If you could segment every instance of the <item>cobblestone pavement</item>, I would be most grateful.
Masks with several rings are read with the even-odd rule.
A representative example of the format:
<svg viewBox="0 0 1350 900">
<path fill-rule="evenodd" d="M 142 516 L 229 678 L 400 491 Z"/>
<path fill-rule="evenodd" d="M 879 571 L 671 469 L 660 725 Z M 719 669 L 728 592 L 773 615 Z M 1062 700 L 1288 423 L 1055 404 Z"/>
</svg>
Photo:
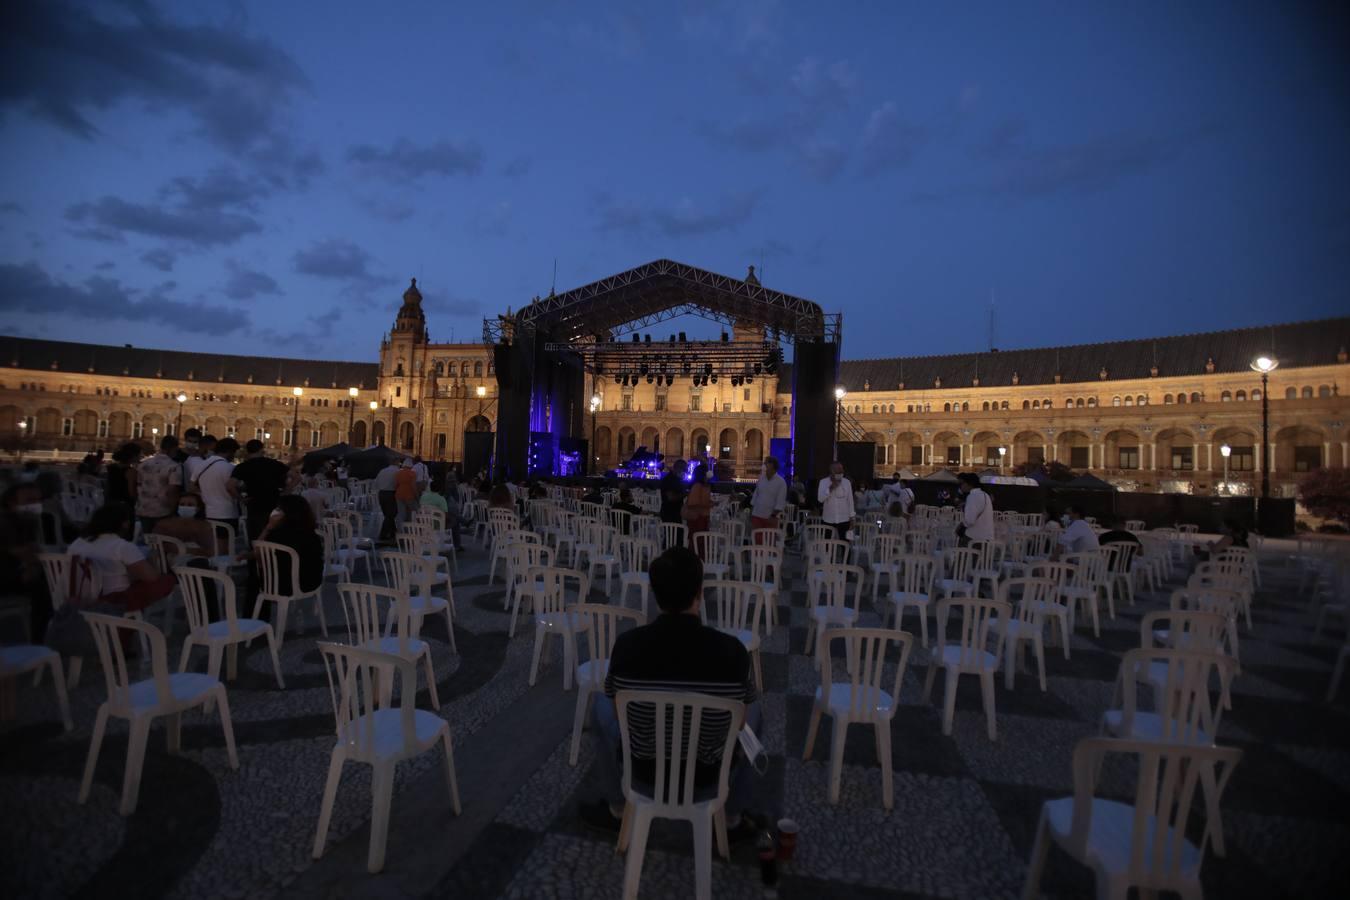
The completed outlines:
<svg viewBox="0 0 1350 900">
<path fill-rule="evenodd" d="M 920 696 L 926 656 L 916 643 L 892 729 L 895 809 L 883 811 L 875 742 L 861 725 L 847 736 L 840 803 L 827 803 L 829 729 L 823 727 L 809 762 L 801 758 L 817 675 L 805 656 L 805 593 L 800 577 L 781 598 L 780 625 L 763 650 L 766 774 L 755 779 L 753 810 L 775 818 L 790 815 L 802 825 L 797 858 L 779 879 L 782 898 L 1005 897 L 1021 891 L 1041 801 L 1071 794 L 1070 760 L 1075 741 L 1095 733 L 1110 699 L 1120 653 L 1136 645 L 1141 614 L 1166 605 L 1166 594 L 1141 593 L 1138 604 L 1103 622 L 1099 639 L 1080 627 L 1067 662 L 1056 647 L 1047 654 L 1048 692 L 1040 692 L 1033 673 L 1020 673 L 1013 691 L 996 686 L 998 741 L 988 741 L 976 682 L 962 678 L 952 736 L 940 732 L 940 682 L 928 704 Z M 270 897 L 304 886 L 332 739 L 332 712 L 312 621 L 309 632 L 289 635 L 282 652 L 287 689 L 277 690 L 264 646 L 241 656 L 238 679 L 228 684 L 240 761 L 238 772 L 228 770 L 218 720 L 195 712 L 184 718 L 182 753 L 167 754 L 162 726 L 153 729 L 136 813 L 125 819 L 116 814 L 127 743 L 125 724 L 110 724 L 89 804 L 74 802 L 95 711 L 105 692 L 98 665 L 88 666 L 71 700 L 76 729 L 62 734 L 49 685 L 20 684 L 18 720 L 0 738 L 0 868 L 4 896 Z M 1306 897 L 1340 895 L 1350 871 L 1350 685 L 1333 705 L 1323 701 L 1337 645 L 1312 636 L 1311 617 L 1282 568 L 1270 564 L 1256 606 L 1254 629 L 1242 632 L 1242 665 L 1219 741 L 1245 751 L 1223 803 L 1228 856 L 1206 860 L 1203 880 L 1209 897 Z M 604 898 L 620 896 L 623 866 L 610 837 L 582 827 L 576 805 L 598 795 L 589 736 L 577 768 L 567 765 L 568 735 L 555 728 L 556 747 L 537 770 L 499 772 L 520 787 L 465 846 L 457 847 L 427 895 L 480 898 Z M 455 588 L 458 656 L 450 653 L 442 618 L 429 618 L 423 634 L 432 642 L 442 715 L 451 723 L 458 760 L 485 751 L 474 739 L 496 716 L 511 716 L 525 691 L 533 632 L 523 627 L 508 641 L 501 585 L 487 586 L 484 553 L 462 553 Z M 642 897 L 693 896 L 688 827 L 657 823 L 644 860 Z M 369 814 L 369 768 L 349 764 L 338 795 L 329 845 L 360 844 L 362 867 Z M 400 798 L 443 789 L 439 755 L 432 753 L 399 766 L 390 840 L 435 840 L 425 822 L 399 820 Z M 762 896 L 754 848 L 742 845 L 712 868 L 717 897 Z M 1091 896 L 1091 872 L 1055 850 L 1041 885 L 1050 897 Z M 561 692 L 557 643 L 539 678 L 569 710 L 576 695 Z M 353 884 L 347 896 L 374 895 L 389 874 Z M 327 619 L 341 640 L 342 613 L 330 587 Z M 1123 794 L 1131 785 L 1124 775 L 1107 783 Z M 864 599 L 863 625 L 877 622 Z M 468 806 L 475 786 L 462 784 Z"/>
</svg>

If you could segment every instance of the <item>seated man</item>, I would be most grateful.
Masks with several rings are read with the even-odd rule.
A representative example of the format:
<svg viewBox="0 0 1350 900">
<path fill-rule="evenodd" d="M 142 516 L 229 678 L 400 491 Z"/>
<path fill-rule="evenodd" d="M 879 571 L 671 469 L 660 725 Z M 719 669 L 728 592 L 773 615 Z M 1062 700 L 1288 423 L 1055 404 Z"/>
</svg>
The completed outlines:
<svg viewBox="0 0 1350 900">
<path fill-rule="evenodd" d="M 662 612 L 652 623 L 625 632 L 616 639 L 610 658 L 604 696 L 594 700 L 592 731 L 599 740 L 599 770 L 605 798 L 581 807 L 582 820 L 596 828 L 618 832 L 624 805 L 620 767 L 622 748 L 614 698 L 620 690 L 694 691 L 746 703 L 746 721 L 753 730 L 759 730 L 761 713 L 752 679 L 749 654 L 740 640 L 701 623 L 703 567 L 698 555 L 686 547 L 675 546 L 654 559 L 650 568 L 651 589 Z M 728 834 L 731 841 L 744 839 L 754 834 L 752 816 L 743 815 L 752 787 L 752 769 L 739 754 L 732 767 L 726 810 Z M 654 725 L 631 720 L 635 783 L 651 784 L 654 780 L 654 759 L 649 755 L 644 759 L 636 748 L 655 743 Z M 715 789 L 722 759 L 700 755 L 695 774 L 696 787 Z"/>
</svg>

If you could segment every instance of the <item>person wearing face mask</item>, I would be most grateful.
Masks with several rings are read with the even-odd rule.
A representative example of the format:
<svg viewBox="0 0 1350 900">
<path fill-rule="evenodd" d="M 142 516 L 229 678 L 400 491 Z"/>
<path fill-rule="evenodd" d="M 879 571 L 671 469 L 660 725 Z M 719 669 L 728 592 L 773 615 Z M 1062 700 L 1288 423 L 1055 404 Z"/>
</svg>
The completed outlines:
<svg viewBox="0 0 1350 900">
<path fill-rule="evenodd" d="M 132 511 L 126 504 L 110 503 L 96 510 L 91 516 L 84 535 L 70 545 L 68 552 L 72 559 L 72 569 L 79 569 L 79 560 L 87 561 L 97 570 L 98 602 L 119 607 L 125 612 L 139 611 L 172 593 L 176 583 L 172 573 L 160 573 L 130 539 L 132 532 Z"/>
<path fill-rule="evenodd" d="M 152 533 L 174 538 L 184 542 L 190 554 L 205 557 L 211 557 L 228 552 L 228 548 L 218 548 L 218 539 L 211 522 L 205 518 L 205 511 L 201 498 L 194 494 L 185 494 L 177 501 L 176 515 L 163 518 L 156 523 Z"/>
<path fill-rule="evenodd" d="M 829 476 L 821 480 L 816 497 L 822 508 L 822 523 L 830 526 L 835 530 L 837 539 L 846 540 L 850 524 L 855 515 L 854 493 L 850 480 L 844 477 L 842 464 L 838 461 L 831 463 Z"/>
<path fill-rule="evenodd" d="M 1056 559 L 1059 555 L 1078 553 L 1099 548 L 1098 537 L 1086 520 L 1082 508 L 1077 506 L 1067 506 L 1065 516 L 1066 522 L 1064 531 L 1058 542 Z"/>
<path fill-rule="evenodd" d="M 979 476 L 973 473 L 961 473 L 959 477 L 959 491 L 964 497 L 964 502 L 961 525 L 958 530 L 960 546 L 966 546 L 972 541 L 994 541 L 994 508 L 992 500 L 982 488 Z"/>
</svg>

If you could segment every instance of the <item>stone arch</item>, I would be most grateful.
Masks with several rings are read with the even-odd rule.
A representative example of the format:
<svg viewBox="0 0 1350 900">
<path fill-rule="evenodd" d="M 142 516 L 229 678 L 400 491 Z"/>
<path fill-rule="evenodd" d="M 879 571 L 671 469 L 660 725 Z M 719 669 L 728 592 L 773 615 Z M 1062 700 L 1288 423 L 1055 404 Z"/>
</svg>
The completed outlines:
<svg viewBox="0 0 1350 900">
<path fill-rule="evenodd" d="M 340 426 L 332 420 L 323 422 L 320 426 L 320 447 L 329 447 L 339 442 L 340 438 Z"/>
<path fill-rule="evenodd" d="M 710 441 L 708 431 L 703 428 L 695 428 L 691 435 L 690 444 L 690 456 L 701 456 L 706 453 L 710 445 Z"/>
<path fill-rule="evenodd" d="M 358 448 L 367 446 L 367 425 L 365 421 L 358 419 L 353 423 L 350 441 L 351 445 Z"/>
<path fill-rule="evenodd" d="M 744 448 L 743 457 L 749 464 L 760 464 L 765 455 L 766 451 L 763 432 L 756 428 L 747 429 L 744 439 Z"/>
<path fill-rule="evenodd" d="M 1272 470 L 1280 472 L 1304 472 L 1326 465 L 1327 461 L 1324 444 L 1327 440 L 1326 432 L 1317 426 L 1297 425 L 1279 429 L 1271 435 L 1272 447 Z"/>
<path fill-rule="evenodd" d="M 399 425 L 399 449 L 406 451 L 410 451 L 414 449 L 416 437 L 416 427 L 414 423 L 410 421 L 405 421 Z"/>
<path fill-rule="evenodd" d="M 1155 443 L 1157 450 L 1157 469 L 1180 471 L 1193 470 L 1199 465 L 1194 452 L 1195 438 L 1192 432 L 1184 428 L 1175 427 L 1164 429 L 1158 433 Z M 1191 463 L 1187 466 L 1186 459 L 1189 455 Z"/>
<path fill-rule="evenodd" d="M 734 428 L 723 428 L 719 434 L 716 448 L 716 459 L 734 460 L 738 444 L 738 434 Z"/>
<path fill-rule="evenodd" d="M 1066 430 L 1057 435 L 1055 444 L 1056 450 L 1056 458 L 1060 462 L 1073 468 L 1081 470 L 1090 468 L 1096 462 L 1092 458 L 1092 442 L 1090 436 L 1081 430 Z"/>
<path fill-rule="evenodd" d="M 153 441 L 158 449 L 158 439 L 167 434 L 165 417 L 157 412 L 151 412 L 142 416 L 143 435 L 145 439 Z M 78 432 L 78 421 L 77 423 L 77 434 Z"/>
<path fill-rule="evenodd" d="M 132 432 L 132 421 L 130 413 L 119 410 L 111 412 L 108 416 L 109 426 L 109 438 L 114 439 L 129 439 Z M 41 416 L 43 411 L 39 411 L 38 431 L 42 432 Z"/>
<path fill-rule="evenodd" d="M 613 456 L 614 450 L 614 437 L 612 429 L 608 426 L 600 426 L 595 431 L 594 446 L 591 450 L 592 454 L 599 458 L 602 467 L 608 469 L 614 466 Z"/>
<path fill-rule="evenodd" d="M 490 420 L 485 416 L 481 414 L 476 414 L 468 419 L 465 426 L 465 431 L 472 432 L 487 432 L 492 430 L 492 426 Z"/>
<path fill-rule="evenodd" d="M 17 406 L 12 405 L 0 406 L 0 433 L 11 436 L 18 435 L 21 430 L 18 424 L 25 416 L 24 412 Z"/>
<path fill-rule="evenodd" d="M 655 426 L 648 426 L 642 429 L 639 445 L 644 446 L 651 452 L 659 452 L 660 448 L 659 431 Z"/>
<path fill-rule="evenodd" d="M 73 416 L 73 435 L 79 437 L 96 437 L 99 418 L 98 413 L 93 410 L 81 409 L 75 412 Z"/>
<path fill-rule="evenodd" d="M 1000 464 L 998 448 L 1003 445 L 1000 435 L 991 431 L 983 431 L 975 434 L 971 439 L 973 463 L 978 466 L 985 466 L 997 469 Z"/>
<path fill-rule="evenodd" d="M 636 434 L 633 428 L 628 426 L 624 426 L 619 429 L 618 434 L 617 447 L 618 459 L 620 463 L 631 457 L 636 448 Z"/>
<path fill-rule="evenodd" d="M 959 466 L 963 457 L 962 441 L 960 436 L 952 431 L 941 431 L 932 438 L 933 464 L 941 466 Z"/>
<path fill-rule="evenodd" d="M 1049 458 L 1048 443 L 1044 434 L 1031 430 L 1024 430 L 1014 436 L 1010 452 L 1012 465 L 1022 465 L 1043 462 Z"/>
<path fill-rule="evenodd" d="M 921 435 L 912 431 L 907 431 L 896 435 L 894 447 L 894 460 L 897 466 L 915 466 L 924 464 L 924 441 Z M 915 448 L 919 449 L 917 454 Z"/>
<path fill-rule="evenodd" d="M 1144 468 L 1145 462 L 1140 437 L 1134 430 L 1121 428 L 1109 431 L 1103 438 L 1104 460 L 1098 463 L 1098 468 L 1140 469 Z M 1121 450 L 1125 451 L 1123 458 Z"/>
</svg>

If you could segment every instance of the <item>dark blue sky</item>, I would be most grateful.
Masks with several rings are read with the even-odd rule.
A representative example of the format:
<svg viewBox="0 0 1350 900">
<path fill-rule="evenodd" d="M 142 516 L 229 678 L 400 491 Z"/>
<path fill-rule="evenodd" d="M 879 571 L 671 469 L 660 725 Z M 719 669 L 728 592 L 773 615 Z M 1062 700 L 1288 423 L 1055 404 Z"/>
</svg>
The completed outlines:
<svg viewBox="0 0 1350 900">
<path fill-rule="evenodd" d="M 636 14 L 635 4 L 259 3 L 62 3 L 15 0 L 0 10 L 0 333 L 233 352 L 372 360 L 410 275 L 424 287 L 432 338 L 476 339 L 483 318 L 548 291 L 555 257 L 560 291 L 662 256 L 738 276 L 763 261 L 765 284 L 844 312 L 846 358 L 955 352 L 985 347 L 991 296 L 997 307 L 997 344 L 1018 347 L 1195 331 L 1342 314 L 1350 307 L 1350 45 L 1344 6 L 1300 3 L 1072 4 L 808 4 L 757 2 L 667 4 L 682 11 Z"/>
</svg>

